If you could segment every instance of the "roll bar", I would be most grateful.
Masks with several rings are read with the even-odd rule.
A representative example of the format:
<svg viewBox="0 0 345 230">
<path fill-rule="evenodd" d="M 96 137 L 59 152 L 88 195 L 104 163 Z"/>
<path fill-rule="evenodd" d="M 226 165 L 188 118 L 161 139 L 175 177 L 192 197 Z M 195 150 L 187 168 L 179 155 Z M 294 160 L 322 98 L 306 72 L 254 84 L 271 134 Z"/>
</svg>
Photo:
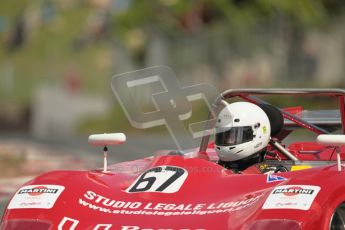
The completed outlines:
<svg viewBox="0 0 345 230">
<path fill-rule="evenodd" d="M 225 105 L 224 101 L 231 98 L 235 97 L 239 97 L 245 100 L 255 103 L 268 103 L 264 101 L 252 96 L 255 95 L 293 95 L 326 96 L 332 96 L 338 98 L 339 108 L 341 117 L 342 129 L 344 135 L 345 133 L 345 90 L 341 89 L 327 89 L 305 88 L 274 88 L 270 89 L 258 88 L 254 88 L 250 89 L 230 89 L 223 92 L 220 95 L 213 104 L 214 111 L 211 112 L 210 117 L 217 117 L 219 113 L 224 106 Z M 289 120 L 318 134 L 322 134 L 329 133 L 325 130 L 321 129 L 321 128 L 309 123 L 298 117 L 285 111 L 281 110 L 284 118 Z M 210 135 L 209 133 L 203 137 L 200 146 L 199 152 L 203 152 L 206 151 L 209 141 Z M 215 119 L 212 119 L 207 125 L 206 130 L 209 130 L 215 126 Z"/>
</svg>

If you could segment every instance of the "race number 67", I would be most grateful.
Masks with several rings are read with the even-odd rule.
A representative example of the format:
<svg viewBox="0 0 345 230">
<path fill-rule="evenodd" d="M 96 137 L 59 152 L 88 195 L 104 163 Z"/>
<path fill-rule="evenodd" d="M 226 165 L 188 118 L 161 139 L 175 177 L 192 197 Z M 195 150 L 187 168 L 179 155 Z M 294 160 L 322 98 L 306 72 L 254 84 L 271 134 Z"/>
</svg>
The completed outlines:
<svg viewBox="0 0 345 230">
<path fill-rule="evenodd" d="M 149 169 L 138 177 L 134 182 L 126 191 L 127 193 L 148 192 L 176 193 L 180 189 L 188 175 L 188 172 L 184 169 L 179 167 L 173 166 L 160 166 Z"/>
</svg>

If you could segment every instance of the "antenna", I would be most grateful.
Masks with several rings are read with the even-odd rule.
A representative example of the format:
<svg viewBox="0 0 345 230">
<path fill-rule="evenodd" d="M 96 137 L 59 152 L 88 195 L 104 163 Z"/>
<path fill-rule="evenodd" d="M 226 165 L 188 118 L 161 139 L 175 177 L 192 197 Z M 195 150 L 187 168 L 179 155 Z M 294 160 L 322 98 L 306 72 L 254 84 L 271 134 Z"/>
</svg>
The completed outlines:
<svg viewBox="0 0 345 230">
<path fill-rule="evenodd" d="M 91 145 L 98 146 L 103 146 L 104 160 L 103 167 L 103 171 L 101 171 L 105 173 L 108 172 L 107 168 L 107 164 L 108 146 L 113 145 L 123 144 L 126 140 L 126 135 L 122 133 L 112 133 L 106 134 L 94 134 L 89 136 L 88 141 Z"/>
</svg>

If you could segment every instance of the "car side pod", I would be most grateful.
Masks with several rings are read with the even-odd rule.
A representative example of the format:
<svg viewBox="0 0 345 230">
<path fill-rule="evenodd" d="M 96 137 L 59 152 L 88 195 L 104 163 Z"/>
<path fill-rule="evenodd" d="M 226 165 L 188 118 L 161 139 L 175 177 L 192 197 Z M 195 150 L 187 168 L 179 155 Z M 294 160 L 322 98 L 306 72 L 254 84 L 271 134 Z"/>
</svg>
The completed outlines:
<svg viewBox="0 0 345 230">
<path fill-rule="evenodd" d="M 123 133 L 108 133 L 110 134 L 105 133 L 103 134 L 94 134 L 89 136 L 88 141 L 91 145 L 98 146 L 103 146 L 104 158 L 104 163 L 103 172 L 106 173 L 107 171 L 107 160 L 108 146 L 112 145 L 116 145 L 125 143 L 126 139 L 126 135 Z"/>
<path fill-rule="evenodd" d="M 345 135 L 341 135 L 325 134 L 320 134 L 322 135 L 318 135 L 317 140 L 318 143 L 328 146 L 335 147 L 336 149 L 337 157 L 337 161 L 338 171 L 341 171 L 341 163 L 340 154 L 340 150 L 339 146 L 344 145 L 345 145 Z"/>
</svg>

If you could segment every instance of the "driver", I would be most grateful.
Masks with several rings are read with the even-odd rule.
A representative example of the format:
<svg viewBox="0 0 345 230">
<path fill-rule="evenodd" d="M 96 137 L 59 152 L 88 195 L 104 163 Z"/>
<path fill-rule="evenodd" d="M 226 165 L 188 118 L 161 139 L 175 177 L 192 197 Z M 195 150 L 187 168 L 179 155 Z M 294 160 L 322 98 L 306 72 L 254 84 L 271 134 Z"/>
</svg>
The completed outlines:
<svg viewBox="0 0 345 230">
<path fill-rule="evenodd" d="M 265 151 L 270 139 L 271 128 L 269 119 L 263 109 L 253 103 L 245 102 L 236 102 L 227 105 L 221 110 L 216 124 L 215 149 L 219 157 L 219 164 L 238 173 L 239 172 L 244 170 L 250 166 L 263 161 L 264 159 Z"/>
</svg>

